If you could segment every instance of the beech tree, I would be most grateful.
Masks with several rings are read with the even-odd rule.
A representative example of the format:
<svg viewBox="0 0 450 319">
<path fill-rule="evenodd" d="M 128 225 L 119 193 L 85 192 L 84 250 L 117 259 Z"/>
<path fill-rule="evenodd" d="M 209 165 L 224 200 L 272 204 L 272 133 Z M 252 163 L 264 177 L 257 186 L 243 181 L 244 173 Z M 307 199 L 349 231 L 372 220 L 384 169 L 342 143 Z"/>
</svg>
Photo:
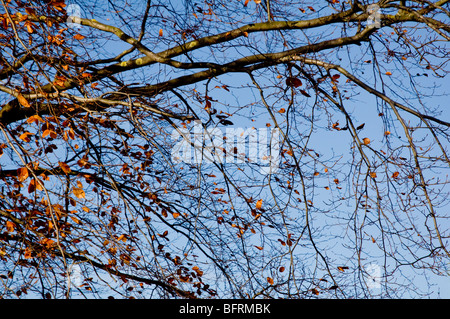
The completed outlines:
<svg viewBox="0 0 450 319">
<path fill-rule="evenodd" d="M 0 199 L 0 295 L 4 298 L 67 298 L 84 296 L 90 298 L 395 298 L 437 295 L 432 278 L 448 276 L 449 250 L 449 182 L 448 41 L 450 37 L 448 1 L 334 0 L 320 1 L 248 0 L 110 1 L 0 0 Z M 260 135 L 251 145 L 253 131 Z"/>
</svg>

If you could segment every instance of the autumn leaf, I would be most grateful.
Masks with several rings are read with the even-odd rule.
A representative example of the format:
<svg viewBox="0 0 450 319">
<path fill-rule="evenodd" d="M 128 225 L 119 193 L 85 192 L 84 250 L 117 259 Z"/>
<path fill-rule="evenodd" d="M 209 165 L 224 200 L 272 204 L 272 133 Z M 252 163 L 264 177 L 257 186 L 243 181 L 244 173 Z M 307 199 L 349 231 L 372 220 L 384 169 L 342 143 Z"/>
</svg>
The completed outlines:
<svg viewBox="0 0 450 319">
<path fill-rule="evenodd" d="M 370 142 L 371 142 L 369 138 L 365 137 L 367 138 L 363 138 L 363 143 L 366 145 L 370 144 Z"/>
<path fill-rule="evenodd" d="M 338 74 L 336 74 L 331 77 L 332 81 L 337 82 L 339 81 L 337 81 L 340 77 L 340 75 Z"/>
<path fill-rule="evenodd" d="M 15 224 L 14 223 L 10 221 L 6 221 L 6 228 L 7 232 L 13 232 L 15 228 Z"/>
<path fill-rule="evenodd" d="M 277 112 L 281 114 L 285 113 L 285 109 L 283 108 L 282 108 Z"/>
<path fill-rule="evenodd" d="M 387 131 L 383 134 L 386 136 L 390 135 L 392 133 L 389 131 Z"/>
<path fill-rule="evenodd" d="M 23 95 L 19 93 L 17 96 L 18 102 L 23 106 L 29 108 L 27 107 L 31 107 L 31 106 L 24 96 Z"/>
<path fill-rule="evenodd" d="M 44 138 L 48 136 L 50 136 L 52 138 L 56 138 L 57 136 L 56 132 L 47 129 L 47 130 L 44 131 L 42 135 L 43 139 Z"/>
<path fill-rule="evenodd" d="M 292 87 L 298 87 L 302 85 L 302 83 L 300 79 L 292 77 L 288 77 L 286 80 L 286 85 Z"/>
<path fill-rule="evenodd" d="M 263 250 L 263 247 L 259 246 L 254 245 L 256 246 L 255 247 L 259 250 Z"/>
<path fill-rule="evenodd" d="M 386 75 L 388 75 L 388 76 L 392 75 L 392 73 L 388 71 L 387 70 Z"/>
<path fill-rule="evenodd" d="M 86 37 L 84 36 L 79 34 L 75 34 L 77 35 L 73 36 L 74 39 L 78 40 L 82 40 Z"/>
<path fill-rule="evenodd" d="M 76 187 L 74 187 L 73 192 L 73 193 L 77 198 L 81 199 L 85 198 L 85 193 L 83 189 Z"/>
<path fill-rule="evenodd" d="M 26 21 L 25 24 L 24 24 L 27 29 L 28 34 L 29 33 L 33 33 L 34 31 L 33 27 L 33 23 L 30 21 Z"/>
<path fill-rule="evenodd" d="M 71 219 L 77 224 L 81 224 L 81 221 L 77 218 L 73 216 L 70 216 Z"/>
<path fill-rule="evenodd" d="M 311 97 L 311 95 L 304 90 L 300 90 L 300 91 L 303 95 L 307 97 Z"/>
<path fill-rule="evenodd" d="M 274 283 L 273 279 L 271 277 L 267 277 L 267 282 L 271 285 L 275 284 Z"/>
<path fill-rule="evenodd" d="M 311 292 L 316 295 L 319 295 L 319 291 L 315 288 L 314 288 L 310 290 L 312 291 Z"/>
<path fill-rule="evenodd" d="M 397 178 L 399 176 L 399 172 L 397 171 L 393 173 L 392 178 Z"/>
<path fill-rule="evenodd" d="M 194 270 L 196 272 L 199 277 L 201 277 L 203 275 L 203 271 L 200 270 L 198 266 L 195 266 L 191 269 Z"/>
<path fill-rule="evenodd" d="M 162 37 L 163 35 L 163 29 L 160 29 L 159 32 L 159 36 Z"/>
<path fill-rule="evenodd" d="M 29 124 L 33 123 L 38 124 L 40 122 L 44 122 L 44 121 L 40 116 L 36 114 L 37 115 L 33 115 L 28 118 L 26 122 Z"/>
<path fill-rule="evenodd" d="M 256 205 L 256 209 L 260 210 L 262 208 L 262 204 L 263 200 L 261 199 L 257 201 Z"/>
<path fill-rule="evenodd" d="M 23 182 L 24 181 L 28 178 L 29 174 L 28 169 L 26 167 L 22 167 L 17 170 L 18 178 L 19 182 Z"/>
<path fill-rule="evenodd" d="M 279 272 L 284 272 L 285 271 L 285 267 L 281 266 L 279 269 Z"/>
<path fill-rule="evenodd" d="M 346 266 L 340 266 L 338 267 L 337 267 L 339 271 L 344 272 L 344 270 L 346 270 L 350 268 Z"/>
<path fill-rule="evenodd" d="M 32 257 L 32 251 L 27 247 L 24 252 L 24 258 L 27 259 L 31 259 Z"/>
<path fill-rule="evenodd" d="M 370 174 L 369 174 L 371 178 L 376 178 L 377 177 L 377 173 L 375 172 L 370 172 Z"/>
<path fill-rule="evenodd" d="M 25 142 L 30 142 L 30 140 L 29 136 L 31 136 L 35 134 L 28 132 L 24 132 L 26 133 L 21 134 L 19 138 L 20 139 L 24 141 Z"/>
<path fill-rule="evenodd" d="M 63 172 L 67 174 L 71 172 L 71 168 L 70 167 L 67 163 L 63 162 L 59 162 L 59 165 L 63 171 Z"/>
</svg>

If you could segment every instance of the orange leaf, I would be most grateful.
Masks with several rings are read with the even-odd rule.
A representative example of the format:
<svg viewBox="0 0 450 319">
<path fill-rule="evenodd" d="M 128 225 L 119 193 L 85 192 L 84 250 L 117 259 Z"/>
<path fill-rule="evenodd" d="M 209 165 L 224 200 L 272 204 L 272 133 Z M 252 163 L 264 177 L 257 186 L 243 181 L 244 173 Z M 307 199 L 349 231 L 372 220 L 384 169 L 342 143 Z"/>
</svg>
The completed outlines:
<svg viewBox="0 0 450 319">
<path fill-rule="evenodd" d="M 159 36 L 163 36 L 163 29 L 160 29 L 159 32 Z"/>
<path fill-rule="evenodd" d="M 22 134 L 21 135 L 19 138 L 24 141 L 26 142 L 30 142 L 30 138 L 29 137 L 30 135 L 34 135 L 35 134 L 28 132 L 26 132 Z"/>
<path fill-rule="evenodd" d="M 370 175 L 370 177 L 374 178 L 378 177 L 377 176 L 376 172 L 371 172 Z"/>
<path fill-rule="evenodd" d="M 6 228 L 7 232 L 13 232 L 15 227 L 15 224 L 13 222 L 9 221 L 7 221 L 6 224 Z"/>
<path fill-rule="evenodd" d="M 255 247 L 259 250 L 263 250 L 263 247 L 259 246 L 254 245 L 256 246 Z"/>
<path fill-rule="evenodd" d="M 77 40 L 81 40 L 85 38 L 85 36 L 78 34 L 76 34 L 73 38 Z"/>
<path fill-rule="evenodd" d="M 393 173 L 392 178 L 397 178 L 399 176 L 399 172 L 397 171 Z"/>
<path fill-rule="evenodd" d="M 80 220 L 77 218 L 73 216 L 70 216 L 71 219 L 77 224 L 81 224 Z"/>
<path fill-rule="evenodd" d="M 281 114 L 285 113 L 285 109 L 283 108 L 282 108 L 277 112 Z"/>
<path fill-rule="evenodd" d="M 257 210 L 261 209 L 263 200 L 261 199 L 257 201 L 256 205 L 256 209 L 259 209 Z"/>
<path fill-rule="evenodd" d="M 369 138 L 363 138 L 363 143 L 366 145 L 370 144 L 370 142 L 371 142 Z"/>
<path fill-rule="evenodd" d="M 33 115 L 28 118 L 26 122 L 29 124 L 33 123 L 34 121 L 37 125 L 38 123 L 39 122 L 44 122 L 44 121 L 40 116 L 36 114 L 37 115 Z"/>
<path fill-rule="evenodd" d="M 386 75 L 390 75 L 388 76 L 392 75 L 392 73 L 388 71 L 387 70 Z"/>
<path fill-rule="evenodd" d="M 73 193 L 77 198 L 81 199 L 85 198 L 85 194 L 84 190 L 80 188 L 74 187 L 73 192 Z"/>
<path fill-rule="evenodd" d="M 27 107 L 31 107 L 31 106 L 24 96 L 19 93 L 17 97 L 18 101 L 22 106 Z"/>
<path fill-rule="evenodd" d="M 66 174 L 71 172 L 71 169 L 69 165 L 64 162 L 59 162 L 59 166 L 60 166 L 64 173 L 66 173 Z"/>
<path fill-rule="evenodd" d="M 24 181 L 28 178 L 29 174 L 28 169 L 26 167 L 22 167 L 17 170 L 18 176 L 18 178 L 19 182 L 23 182 Z"/>
<path fill-rule="evenodd" d="M 274 283 L 273 279 L 271 277 L 267 277 L 267 282 L 271 285 L 275 284 Z"/>
</svg>

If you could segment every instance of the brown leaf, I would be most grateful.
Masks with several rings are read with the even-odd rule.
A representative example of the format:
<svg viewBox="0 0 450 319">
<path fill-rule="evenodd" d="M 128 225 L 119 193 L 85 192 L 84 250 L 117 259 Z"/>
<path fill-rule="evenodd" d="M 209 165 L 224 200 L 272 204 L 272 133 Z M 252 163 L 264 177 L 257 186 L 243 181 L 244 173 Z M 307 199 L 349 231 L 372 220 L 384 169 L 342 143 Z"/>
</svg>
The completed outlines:
<svg viewBox="0 0 450 319">
<path fill-rule="evenodd" d="M 397 178 L 399 176 L 399 172 L 397 171 L 393 173 L 392 178 Z"/>
<path fill-rule="evenodd" d="M 275 284 L 274 283 L 273 279 L 271 277 L 267 277 L 267 282 L 271 285 Z"/>
<path fill-rule="evenodd" d="M 292 77 L 288 77 L 286 80 L 286 85 L 292 87 L 298 87 L 302 85 L 302 83 L 300 79 Z"/>
<path fill-rule="evenodd" d="M 337 82 L 337 81 L 340 77 L 340 75 L 338 74 L 336 74 L 332 76 L 331 79 L 336 82 Z"/>
<path fill-rule="evenodd" d="M 307 97 L 311 97 L 311 95 L 304 90 L 300 90 L 300 91 L 303 95 Z"/>
<path fill-rule="evenodd" d="M 363 143 L 366 145 L 370 144 L 370 142 L 371 142 L 369 138 L 365 137 L 367 138 L 363 138 Z"/>
<path fill-rule="evenodd" d="M 316 295 L 319 295 L 319 291 L 315 288 L 314 288 L 310 290 L 312 291 L 311 292 Z"/>
<path fill-rule="evenodd" d="M 163 29 L 160 29 L 159 31 L 159 35 L 160 37 L 163 36 Z"/>
</svg>

